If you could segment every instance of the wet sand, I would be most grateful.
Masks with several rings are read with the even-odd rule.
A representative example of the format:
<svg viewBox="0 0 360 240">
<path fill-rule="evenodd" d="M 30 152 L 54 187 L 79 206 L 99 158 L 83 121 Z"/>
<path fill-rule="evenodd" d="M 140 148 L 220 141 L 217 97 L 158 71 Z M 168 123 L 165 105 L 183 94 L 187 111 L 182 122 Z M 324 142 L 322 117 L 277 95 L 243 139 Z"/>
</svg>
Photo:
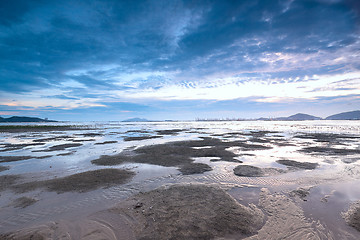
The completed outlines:
<svg viewBox="0 0 360 240">
<path fill-rule="evenodd" d="M 47 180 L 41 181 L 28 182 L 20 184 L 12 185 L 11 188 L 14 192 L 21 193 L 32 191 L 39 188 L 44 189 L 48 191 L 54 191 L 58 193 L 69 192 L 84 192 L 93 190 L 97 189 L 101 187 L 110 187 L 114 185 L 123 184 L 127 182 L 134 174 L 133 172 L 125 170 L 113 169 L 98 169 L 100 170 L 89 171 L 72 175 L 66 177 Z"/>
<path fill-rule="evenodd" d="M 286 173 L 286 171 L 282 169 L 270 168 L 261 168 L 253 166 L 247 165 L 240 165 L 236 167 L 235 167 L 233 171 L 234 171 L 234 174 L 238 176 L 253 177 L 262 177 L 266 176 L 277 175 L 282 173 Z"/>
<path fill-rule="evenodd" d="M 359 231 L 360 231 L 360 201 L 354 203 L 350 206 L 349 210 L 343 213 L 343 216 L 345 220 L 349 225 L 353 227 Z"/>
<path fill-rule="evenodd" d="M 57 239 L 61 236 L 67 236 L 71 239 L 121 239 L 125 236 L 129 239 L 204 239 L 242 237 L 253 235 L 263 225 L 264 219 L 264 213 L 254 205 L 247 207 L 240 204 L 222 189 L 204 185 L 186 185 L 175 185 L 161 188 L 145 193 L 141 193 L 119 204 L 115 207 L 92 215 L 80 222 L 71 222 L 85 232 L 67 228 L 69 223 L 64 223 L 56 224 L 56 228 L 52 228 L 52 223 L 3 235 L 1 239 L 24 239 L 32 236 L 38 239 L 45 239 L 49 237 L 53 239 Z M 125 225 L 121 229 L 116 228 L 119 222 Z"/>
<path fill-rule="evenodd" d="M 0 146 L 5 154 L 0 156 L 0 164 L 7 162 L 5 166 L 0 165 L 0 239 L 249 239 L 340 239 L 360 239 L 360 191 L 347 191 L 343 186 L 356 187 L 360 174 L 359 158 L 360 136 L 355 134 L 290 132 L 267 130 L 243 130 L 204 128 L 172 123 L 171 128 L 158 128 L 159 124 L 153 123 L 139 129 L 126 130 L 109 127 L 95 131 L 89 126 L 72 133 L 58 132 L 42 133 L 31 138 L 8 131 L 10 138 L 3 141 Z M 325 188 L 335 190 L 329 194 L 322 193 Z M 336 216 L 337 226 L 329 219 Z M 330 184 L 341 184 L 336 189 Z M 312 206 L 322 211 L 310 210 Z M 325 211 L 328 217 L 320 217 Z M 50 150 L 52 155 L 43 155 Z"/>
<path fill-rule="evenodd" d="M 292 160 L 278 160 L 277 163 L 290 167 L 303 169 L 312 170 L 319 166 L 319 164 L 318 163 L 304 162 L 299 162 Z"/>
<path fill-rule="evenodd" d="M 85 128 L 80 126 L 62 125 L 1 125 L 0 128 L 0 132 L 7 133 L 15 133 L 34 132 L 41 132 L 60 131 L 65 131 L 76 130 L 80 129 L 85 130 Z"/>
<path fill-rule="evenodd" d="M 0 166 L 0 172 L 4 171 L 9 170 L 9 167 L 5 166 Z"/>
</svg>

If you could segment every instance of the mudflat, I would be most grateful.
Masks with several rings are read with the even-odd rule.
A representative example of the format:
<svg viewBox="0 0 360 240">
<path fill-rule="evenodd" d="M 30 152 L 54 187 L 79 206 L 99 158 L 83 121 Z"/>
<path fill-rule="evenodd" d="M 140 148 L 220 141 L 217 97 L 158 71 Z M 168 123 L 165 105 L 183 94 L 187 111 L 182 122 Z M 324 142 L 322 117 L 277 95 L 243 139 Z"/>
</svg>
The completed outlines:
<svg viewBox="0 0 360 240">
<path fill-rule="evenodd" d="M 59 193 L 68 192 L 84 192 L 93 190 L 97 189 L 101 187 L 108 187 L 116 185 L 125 183 L 130 180 L 134 173 L 130 171 L 118 169 L 98 169 L 100 170 L 89 171 L 76 174 L 65 177 L 52 179 L 48 180 L 29 182 L 24 183 L 10 186 L 12 190 L 18 193 L 22 193 L 35 190 L 40 188 L 49 191 L 54 191 Z M 12 181 L 10 179 L 6 181 Z"/>
<path fill-rule="evenodd" d="M 69 129 L 63 128 L 28 128 L 22 134 L 21 127 L 4 131 L 0 137 L 0 239 L 102 239 L 290 239 L 341 239 L 356 240 L 360 238 L 359 209 L 360 190 L 356 187 L 360 184 L 360 127 L 349 122 L 339 124 L 334 122 L 309 123 L 299 122 L 284 123 L 246 122 L 222 122 L 215 122 L 123 124 L 117 123 L 85 125 Z"/>
</svg>

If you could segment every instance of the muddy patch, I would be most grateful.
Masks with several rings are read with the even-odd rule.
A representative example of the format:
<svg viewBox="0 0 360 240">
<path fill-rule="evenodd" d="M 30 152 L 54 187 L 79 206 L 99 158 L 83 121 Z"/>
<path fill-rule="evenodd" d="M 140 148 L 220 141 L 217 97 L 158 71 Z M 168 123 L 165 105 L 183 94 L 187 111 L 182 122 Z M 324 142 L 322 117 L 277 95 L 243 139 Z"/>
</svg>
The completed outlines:
<svg viewBox="0 0 360 240">
<path fill-rule="evenodd" d="M 13 133 L 33 132 L 47 132 L 60 131 L 79 130 L 88 130 L 83 127 L 79 126 L 75 126 L 65 125 L 61 126 L 33 125 L 9 125 L 7 126 L 0 126 L 0 132 Z"/>
<path fill-rule="evenodd" d="M 105 134 L 101 133 L 92 132 L 90 133 L 77 134 L 75 135 L 86 137 L 92 137 L 101 136 L 105 136 L 103 135 Z"/>
<path fill-rule="evenodd" d="M 251 142 L 258 143 L 269 143 L 272 141 L 270 139 L 258 138 L 254 138 L 254 137 L 250 139 Z"/>
<path fill-rule="evenodd" d="M 240 147 L 242 151 L 249 151 L 260 150 L 264 150 L 273 149 L 271 148 L 273 147 L 260 144 L 254 144 L 248 143 L 241 141 L 236 141 L 232 142 L 229 142 L 228 146 L 233 146 Z"/>
<path fill-rule="evenodd" d="M 263 223 L 264 215 L 255 205 L 251 204 L 247 207 L 240 204 L 224 191 L 219 188 L 196 184 L 192 185 L 176 185 L 160 188 L 146 193 L 142 193 L 120 203 L 116 207 L 96 213 L 77 221 L 63 221 L 51 222 L 1 235 L 2 239 L 63 239 L 64 235 L 68 239 L 107 239 L 111 240 L 122 239 L 134 240 L 139 239 L 223 239 L 240 239 L 255 234 Z"/>
<path fill-rule="evenodd" d="M 318 167 L 319 165 L 318 163 L 304 162 L 300 162 L 292 160 L 277 160 L 276 162 L 283 165 L 294 168 L 310 170 L 312 170 Z"/>
<path fill-rule="evenodd" d="M 35 157 L 29 156 L 0 156 L 0 162 L 11 162 L 18 161 L 27 160 Z"/>
<path fill-rule="evenodd" d="M 345 220 L 347 224 L 353 227 L 359 231 L 360 231 L 360 201 L 359 201 L 352 204 L 347 212 L 342 213 L 342 215 Z"/>
<path fill-rule="evenodd" d="M 0 149 L 0 152 L 2 152 L 18 150 L 22 149 L 26 147 L 35 146 L 43 145 L 46 143 L 28 143 L 24 144 L 2 144 L 2 149 Z"/>
<path fill-rule="evenodd" d="M 50 148 L 43 150 L 35 150 L 31 152 L 46 152 L 57 151 L 64 150 L 68 148 L 70 148 L 82 146 L 82 144 L 80 143 L 69 143 L 65 144 L 61 144 L 52 146 Z"/>
<path fill-rule="evenodd" d="M 0 172 L 5 171 L 11 169 L 7 166 L 0 166 Z"/>
<path fill-rule="evenodd" d="M 313 140 L 316 142 L 326 143 L 339 144 L 339 143 L 344 141 L 345 140 L 359 139 L 360 137 L 360 136 L 343 134 L 322 133 L 309 133 L 307 134 L 298 134 L 294 136 L 294 138 L 307 139 Z"/>
<path fill-rule="evenodd" d="M 360 150 L 356 149 L 344 149 L 340 148 L 326 147 L 317 146 L 315 147 L 306 147 L 300 150 L 299 151 L 312 154 L 318 154 L 335 155 L 349 155 L 360 154 Z"/>
<path fill-rule="evenodd" d="M 96 141 L 96 139 L 74 139 L 70 141 L 74 142 L 87 142 Z"/>
<path fill-rule="evenodd" d="M 112 210 L 120 213 L 124 212 L 135 218 L 138 223 L 136 230 L 137 239 L 209 239 L 234 236 L 248 236 L 255 233 L 261 226 L 263 222 L 263 216 L 262 212 L 252 205 L 252 208 L 246 207 L 240 204 L 224 191 L 218 188 L 201 185 L 177 185 L 169 187 L 165 187 L 135 196 L 130 200 L 133 204 L 128 210 L 120 207 Z"/>
<path fill-rule="evenodd" d="M 163 135 L 177 135 L 181 132 L 186 131 L 186 129 L 172 129 L 168 130 L 161 130 L 155 131 L 158 133 L 156 134 Z"/>
<path fill-rule="evenodd" d="M 258 138 L 261 137 L 265 137 L 266 135 L 273 134 L 277 134 L 280 132 L 276 131 L 269 131 L 263 130 L 265 131 L 250 131 L 250 134 L 254 137 Z"/>
<path fill-rule="evenodd" d="M 125 170 L 115 169 L 99 169 L 101 170 L 89 171 L 72 175 L 66 177 L 53 179 L 49 180 L 30 182 L 14 185 L 11 188 L 17 193 L 22 193 L 35 190 L 36 189 L 44 189 L 48 191 L 54 191 L 58 193 L 69 192 L 85 192 L 93 190 L 100 188 L 107 188 L 115 185 L 127 183 L 134 176 L 134 172 L 129 171 Z"/>
<path fill-rule="evenodd" d="M 178 169 L 183 175 L 200 174 L 209 171 L 213 170 L 212 169 L 209 165 L 202 163 L 190 163 L 192 164 L 187 164 L 182 166 L 182 167 Z"/>
<path fill-rule="evenodd" d="M 287 172 L 285 170 L 273 168 L 261 168 L 249 165 L 239 165 L 233 169 L 234 174 L 238 176 L 251 177 L 261 177 L 275 175 L 276 175 Z"/>
<path fill-rule="evenodd" d="M 129 130 L 124 133 L 142 133 L 147 134 L 145 133 L 150 133 L 150 131 L 144 130 Z"/>
<path fill-rule="evenodd" d="M 0 177 L 0 191 L 3 191 L 10 187 L 14 184 L 17 183 L 15 182 L 21 178 L 19 175 L 3 175 L 1 176 Z"/>
<path fill-rule="evenodd" d="M 291 191 L 289 194 L 290 197 L 297 197 L 304 201 L 307 201 L 306 198 L 310 193 L 310 188 L 304 188 L 300 187 L 295 190 Z"/>
<path fill-rule="evenodd" d="M 13 162 L 26 160 L 33 159 L 42 159 L 52 157 L 52 155 L 46 155 L 42 156 L 37 156 L 39 157 L 31 156 L 0 156 L 0 162 Z"/>
<path fill-rule="evenodd" d="M 124 137 L 124 139 L 122 140 L 127 141 L 135 141 L 146 140 L 150 139 L 161 138 L 161 136 L 135 136 L 131 137 Z"/>
<path fill-rule="evenodd" d="M 109 166 L 121 164 L 127 162 L 144 163 L 158 165 L 168 167 L 182 167 L 186 165 L 193 166 L 199 166 L 197 165 L 192 165 L 193 159 L 191 158 L 200 157 L 215 157 L 223 161 L 240 162 L 234 158 L 235 154 L 226 150 L 227 144 L 218 139 L 211 139 L 206 138 L 206 139 L 194 141 L 185 141 L 153 145 L 141 147 L 136 149 L 132 152 L 125 152 L 111 156 L 102 156 L 98 159 L 91 161 L 93 164 Z"/>
<path fill-rule="evenodd" d="M 76 152 L 72 151 L 70 152 L 57 154 L 56 156 L 67 156 L 72 155 Z"/>
<path fill-rule="evenodd" d="M 74 138 L 73 137 L 65 135 L 64 136 L 60 136 L 54 137 L 46 138 L 36 139 L 32 141 L 34 142 L 44 142 L 59 141 L 66 140 Z"/>
<path fill-rule="evenodd" d="M 25 208 L 36 203 L 39 200 L 33 199 L 35 198 L 25 197 L 22 197 L 15 199 L 11 205 L 16 208 Z"/>
<path fill-rule="evenodd" d="M 95 145 L 100 145 L 111 144 L 118 143 L 118 141 L 105 141 L 103 142 L 95 143 Z"/>
</svg>

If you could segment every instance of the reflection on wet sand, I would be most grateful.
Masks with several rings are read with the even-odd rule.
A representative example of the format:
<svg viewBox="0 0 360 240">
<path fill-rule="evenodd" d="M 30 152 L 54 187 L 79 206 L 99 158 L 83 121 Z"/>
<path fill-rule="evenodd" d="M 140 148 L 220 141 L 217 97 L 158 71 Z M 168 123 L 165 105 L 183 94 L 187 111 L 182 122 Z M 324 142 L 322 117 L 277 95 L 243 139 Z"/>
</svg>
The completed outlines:
<svg viewBox="0 0 360 240">
<path fill-rule="evenodd" d="M 327 122 L 272 122 L 176 122 L 168 123 L 88 125 L 69 128 L 45 127 L 21 127 L 5 129 L 0 137 L 0 209 L 0 232 L 2 239 L 25 239 L 31 236 L 41 239 L 51 238 L 56 239 L 64 237 L 75 239 L 214 239 L 340 239 L 359 239 L 359 207 L 360 192 L 352 190 L 345 193 L 346 189 L 354 188 L 358 183 L 360 168 L 358 161 L 360 154 L 360 126 L 350 122 L 341 123 Z M 43 154 L 50 151 L 52 155 Z"/>
</svg>

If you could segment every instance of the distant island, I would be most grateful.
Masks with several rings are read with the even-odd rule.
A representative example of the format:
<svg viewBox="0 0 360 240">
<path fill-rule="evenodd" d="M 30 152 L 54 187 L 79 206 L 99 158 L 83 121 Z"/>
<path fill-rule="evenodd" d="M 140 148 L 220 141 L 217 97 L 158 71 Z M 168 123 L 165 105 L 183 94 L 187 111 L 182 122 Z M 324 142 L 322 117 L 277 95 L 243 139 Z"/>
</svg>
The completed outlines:
<svg viewBox="0 0 360 240">
<path fill-rule="evenodd" d="M 345 112 L 329 116 L 323 119 L 323 118 L 318 117 L 306 114 L 300 113 L 295 114 L 288 117 L 268 118 L 261 118 L 256 120 L 260 120 L 279 121 L 296 121 L 315 120 L 360 120 L 360 111 L 351 111 L 349 112 Z"/>
<path fill-rule="evenodd" d="M 144 118 L 131 118 L 129 119 L 124 120 L 121 122 L 148 122 L 150 121 Z"/>
<path fill-rule="evenodd" d="M 352 111 L 350 112 L 345 112 L 329 116 L 324 119 L 326 120 L 360 120 L 360 111 Z"/>
<path fill-rule="evenodd" d="M 44 119 L 33 117 L 15 116 L 12 117 L 6 118 L 0 117 L 0 122 L 10 122 L 14 123 L 25 122 L 58 122 L 53 120 Z"/>
<path fill-rule="evenodd" d="M 306 114 L 300 113 L 295 114 L 288 117 L 267 118 L 262 118 L 256 119 L 254 120 L 273 121 L 297 121 L 316 120 L 360 120 L 360 111 L 351 111 L 349 112 L 345 112 L 329 116 L 323 119 L 323 118 L 318 117 Z"/>
<path fill-rule="evenodd" d="M 302 113 L 298 113 L 290 116 L 288 117 L 275 117 L 263 118 L 265 117 L 254 119 L 244 119 L 240 118 L 232 119 L 227 118 L 225 119 L 198 119 L 195 121 L 297 121 L 318 120 L 360 120 L 360 111 L 359 110 L 355 111 L 345 112 L 329 116 L 323 119 L 323 118 L 318 117 L 311 115 Z"/>
<path fill-rule="evenodd" d="M 343 112 L 329 116 L 325 118 L 321 118 L 316 116 L 311 115 L 302 113 L 298 113 L 287 117 L 260 118 L 254 119 L 234 118 L 230 119 L 231 118 L 207 119 L 196 119 L 196 121 L 297 121 L 320 120 L 360 120 L 360 109 L 355 111 Z M 32 122 L 57 122 L 57 121 L 33 117 L 17 116 L 6 118 L 0 117 L 0 122 L 7 123 L 18 123 L 23 122 L 27 123 Z M 123 122 L 155 122 L 144 118 L 131 118 L 121 121 Z M 167 121 L 177 121 L 175 120 L 164 120 Z"/>
<path fill-rule="evenodd" d="M 275 118 L 271 120 L 280 121 L 296 121 L 313 120 L 322 120 L 322 118 L 306 114 L 301 113 L 297 113 L 297 114 L 289 116 L 290 117 L 285 117 Z"/>
</svg>

